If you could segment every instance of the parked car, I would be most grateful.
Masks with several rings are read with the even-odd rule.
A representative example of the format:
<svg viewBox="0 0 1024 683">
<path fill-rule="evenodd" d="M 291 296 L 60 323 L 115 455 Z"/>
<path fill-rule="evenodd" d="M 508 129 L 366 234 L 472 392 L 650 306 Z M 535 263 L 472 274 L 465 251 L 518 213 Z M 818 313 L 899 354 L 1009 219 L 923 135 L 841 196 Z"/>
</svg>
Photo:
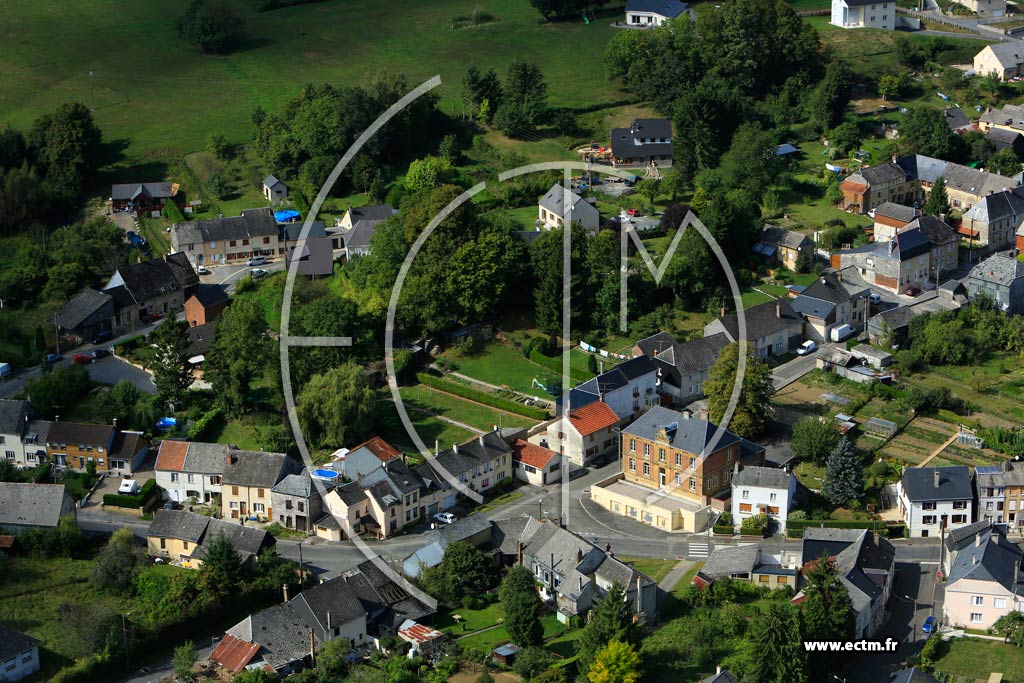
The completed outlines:
<svg viewBox="0 0 1024 683">
<path fill-rule="evenodd" d="M 250 267 L 255 266 L 264 265 L 267 261 L 266 256 L 254 256 L 249 258 L 246 265 Z"/>
<path fill-rule="evenodd" d="M 163 510 L 178 510 L 182 508 L 179 502 L 173 501 L 167 501 L 163 506 Z"/>
<path fill-rule="evenodd" d="M 105 348 L 99 348 L 94 350 L 91 354 L 94 360 L 98 360 L 102 358 L 107 357 L 112 355 L 112 350 Z"/>
<path fill-rule="evenodd" d="M 907 286 L 904 293 L 909 296 L 917 296 L 921 292 L 920 288 L 912 284 Z"/>
<path fill-rule="evenodd" d="M 63 360 L 62 356 L 58 354 L 51 354 L 46 354 L 44 361 L 49 364 L 57 363 Z"/>
<path fill-rule="evenodd" d="M 71 360 L 72 364 L 83 365 L 91 364 L 95 360 L 91 354 L 76 354 L 72 356 Z"/>
<path fill-rule="evenodd" d="M 445 524 L 451 524 L 457 521 L 458 518 L 452 513 L 443 512 L 433 515 L 433 519 L 438 522 Z"/>
<path fill-rule="evenodd" d="M 880 294 L 876 293 L 871 293 L 869 296 L 869 300 L 870 304 L 874 305 L 878 305 L 882 302 L 882 298 Z"/>
<path fill-rule="evenodd" d="M 100 332 L 99 332 L 94 336 L 92 340 L 92 344 L 95 345 L 102 343 L 111 339 L 112 337 L 112 332 L 109 330 L 105 330 Z"/>
<path fill-rule="evenodd" d="M 211 271 L 203 265 L 199 265 L 196 269 L 197 274 L 202 275 L 206 275 L 210 274 Z"/>
<path fill-rule="evenodd" d="M 806 340 L 797 350 L 797 354 L 802 356 L 807 355 L 814 352 L 817 348 L 816 342 L 812 340 Z"/>
<path fill-rule="evenodd" d="M 12 374 L 12 369 L 9 363 L 5 362 L 0 362 L 0 380 L 5 379 Z"/>
<path fill-rule="evenodd" d="M 124 495 L 136 495 L 141 489 L 136 479 L 124 479 L 121 483 L 118 489 L 118 493 Z"/>
<path fill-rule="evenodd" d="M 935 630 L 936 621 L 934 616 L 928 616 L 922 625 L 922 629 L 923 633 L 930 634 Z"/>
<path fill-rule="evenodd" d="M 257 268 L 251 271 L 251 276 L 254 280 L 263 278 L 269 273 L 264 269 Z"/>
</svg>

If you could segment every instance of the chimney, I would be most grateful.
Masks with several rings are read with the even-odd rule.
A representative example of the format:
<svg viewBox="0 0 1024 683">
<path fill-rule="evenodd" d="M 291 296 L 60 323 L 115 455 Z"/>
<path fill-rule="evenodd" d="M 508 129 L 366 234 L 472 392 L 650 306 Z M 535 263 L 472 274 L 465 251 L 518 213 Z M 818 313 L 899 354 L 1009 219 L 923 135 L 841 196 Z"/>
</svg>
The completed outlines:
<svg viewBox="0 0 1024 683">
<path fill-rule="evenodd" d="M 583 553 L 581 548 L 578 548 L 577 551 L 576 558 L 577 564 L 581 563 L 583 559 Z"/>
<path fill-rule="evenodd" d="M 481 448 L 485 448 L 485 443 L 483 434 L 478 437 L 478 441 Z"/>
<path fill-rule="evenodd" d="M 332 626 L 331 613 L 328 609 L 326 617 L 327 639 L 330 639 L 332 632 Z"/>
<path fill-rule="evenodd" d="M 936 468 L 933 472 L 933 479 L 935 488 L 938 488 L 940 485 L 941 474 L 940 470 Z"/>
<path fill-rule="evenodd" d="M 716 676 L 721 674 L 722 670 L 721 665 L 717 665 L 716 668 Z"/>
<path fill-rule="evenodd" d="M 520 565 L 522 564 L 523 556 L 523 545 L 520 540 L 517 544 L 517 564 Z"/>
<path fill-rule="evenodd" d="M 439 453 L 439 440 L 435 438 L 435 458 Z"/>
<path fill-rule="evenodd" d="M 739 472 L 739 461 L 737 460 L 734 464 L 734 474 L 738 474 Z"/>
<path fill-rule="evenodd" d="M 699 411 L 699 417 L 701 420 L 708 421 L 709 417 L 709 412 L 707 408 L 701 408 Z"/>
<path fill-rule="evenodd" d="M 580 577 L 578 577 L 578 590 L 581 591 L 582 591 L 582 576 Z"/>
<path fill-rule="evenodd" d="M 981 543 L 981 535 L 979 532 L 975 537 L 975 547 L 980 547 Z"/>
<path fill-rule="evenodd" d="M 724 317 L 726 315 L 726 311 L 725 307 L 721 307 L 720 310 L 720 317 Z"/>
<path fill-rule="evenodd" d="M 777 318 L 781 319 L 782 317 L 781 306 L 781 301 L 777 300 L 775 308 L 776 308 L 776 314 Z"/>
<path fill-rule="evenodd" d="M 286 583 L 282 585 L 283 593 L 283 601 L 288 603 L 289 599 L 289 588 L 287 583 Z"/>
<path fill-rule="evenodd" d="M 453 452 L 453 453 L 457 454 L 458 452 L 458 444 L 456 443 L 454 443 L 452 448 Z"/>
<path fill-rule="evenodd" d="M 843 275 L 841 270 L 838 270 L 836 274 L 838 280 L 841 284 L 843 281 Z"/>
<path fill-rule="evenodd" d="M 978 559 L 977 555 L 972 555 L 972 565 L 977 565 L 978 561 Z"/>
<path fill-rule="evenodd" d="M 889 242 L 889 253 L 891 256 L 894 252 L 896 245 L 896 241 L 895 239 Z"/>
<path fill-rule="evenodd" d="M 820 278 L 820 283 L 824 285 L 827 284 L 827 281 L 825 277 L 824 276 Z"/>
<path fill-rule="evenodd" d="M 115 431 L 116 431 L 117 427 L 117 419 L 115 416 L 112 420 L 112 426 Z"/>
<path fill-rule="evenodd" d="M 891 158 L 892 159 L 892 163 L 896 163 L 897 161 L 897 155 L 895 154 L 893 154 Z"/>
</svg>

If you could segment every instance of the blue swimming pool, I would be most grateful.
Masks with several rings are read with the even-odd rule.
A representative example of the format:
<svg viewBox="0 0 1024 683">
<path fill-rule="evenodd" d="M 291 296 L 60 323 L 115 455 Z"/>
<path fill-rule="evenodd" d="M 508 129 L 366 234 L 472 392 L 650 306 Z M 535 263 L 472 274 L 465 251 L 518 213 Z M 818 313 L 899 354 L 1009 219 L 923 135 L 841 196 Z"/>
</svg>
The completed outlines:
<svg viewBox="0 0 1024 683">
<path fill-rule="evenodd" d="M 311 472 L 311 476 L 321 479 L 326 480 L 332 480 L 338 477 L 340 475 L 338 473 L 331 470 L 321 469 L 316 469 Z"/>
</svg>

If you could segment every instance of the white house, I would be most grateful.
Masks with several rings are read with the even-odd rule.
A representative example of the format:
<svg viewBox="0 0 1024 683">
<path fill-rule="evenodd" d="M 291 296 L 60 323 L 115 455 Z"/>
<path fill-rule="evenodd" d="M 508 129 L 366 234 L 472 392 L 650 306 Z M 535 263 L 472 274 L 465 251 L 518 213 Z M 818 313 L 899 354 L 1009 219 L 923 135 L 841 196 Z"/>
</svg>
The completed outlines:
<svg viewBox="0 0 1024 683">
<path fill-rule="evenodd" d="M 1024 610 L 1024 598 L 1021 594 L 1024 584 L 1020 573 L 1022 554 L 1017 545 L 1009 541 L 1000 528 L 989 521 L 982 521 L 951 532 L 946 539 L 946 561 L 944 567 L 946 574 L 945 598 L 943 604 L 945 624 L 974 629 L 988 629 L 1001 617 L 1013 611 Z"/>
<path fill-rule="evenodd" d="M 973 63 L 974 72 L 981 76 L 986 76 L 994 74 L 1002 81 L 1008 81 L 1020 74 L 1021 65 L 1024 61 L 1024 49 L 1015 39 L 1007 42 L 994 43 L 985 47 L 974 56 Z"/>
<path fill-rule="evenodd" d="M 583 467 L 595 457 L 615 450 L 618 441 L 614 432 L 620 421 L 619 417 L 609 405 L 601 401 L 595 401 L 578 408 L 571 407 L 568 413 L 545 424 L 530 438 L 530 442 L 559 453 L 569 462 L 579 467 Z"/>
<path fill-rule="evenodd" d="M 515 478 L 533 485 L 541 486 L 561 480 L 561 459 L 557 453 L 548 448 L 535 444 L 523 439 L 516 439 L 512 444 L 513 474 Z"/>
<path fill-rule="evenodd" d="M 594 204 L 569 189 L 568 194 L 569 210 L 565 209 L 566 191 L 561 184 L 556 183 L 541 199 L 538 204 L 539 214 L 539 219 L 547 229 L 553 229 L 561 226 L 567 212 L 570 223 L 577 222 L 588 232 L 597 232 L 599 228 L 600 218 L 598 210 Z"/>
<path fill-rule="evenodd" d="M 627 360 L 592 379 L 580 384 L 571 390 L 569 400 L 570 410 L 577 410 L 593 402 L 602 401 L 608 405 L 621 421 L 632 421 L 649 408 L 659 403 L 657 391 L 657 369 L 649 357 L 643 355 Z"/>
<path fill-rule="evenodd" d="M 29 463 L 26 459 L 24 439 L 26 435 L 29 421 L 29 406 L 28 401 L 3 399 L 0 403 L 0 456 L 20 466 L 39 464 L 35 462 Z M 41 450 L 45 453 L 45 440 Z"/>
<path fill-rule="evenodd" d="M 288 195 L 288 189 L 285 183 L 271 174 L 263 180 L 262 187 L 263 194 L 267 201 L 274 203 L 286 199 Z"/>
<path fill-rule="evenodd" d="M 40 664 L 38 647 L 39 641 L 32 637 L 4 626 L 0 624 L 0 681 L 9 682 L 20 681 L 40 670 Z"/>
<path fill-rule="evenodd" d="M 894 0 L 879 1 L 875 0 L 832 0 L 830 23 L 841 28 L 873 28 L 889 30 L 894 30 L 896 22 L 896 5 Z"/>
<path fill-rule="evenodd" d="M 660 26 L 663 22 L 679 17 L 687 8 L 687 4 L 678 0 L 628 0 L 626 4 L 626 23 L 630 26 Z"/>
<path fill-rule="evenodd" d="M 897 487 L 897 497 L 907 528 L 908 538 L 923 538 L 940 536 L 943 529 L 947 532 L 974 523 L 973 503 L 974 497 L 971 473 L 967 466 L 953 467 L 925 468 L 906 468 Z"/>
<path fill-rule="evenodd" d="M 785 531 L 789 511 L 793 505 L 796 489 L 796 477 L 782 469 L 766 467 L 748 466 L 741 469 L 737 460 L 732 480 L 731 510 L 733 522 L 736 529 L 740 528 L 743 520 L 756 515 L 764 514 L 779 524 L 780 531 Z"/>
<path fill-rule="evenodd" d="M 158 452 L 155 468 L 155 477 L 158 486 L 166 491 L 170 500 L 183 503 L 193 499 L 198 503 L 205 504 L 213 502 L 214 496 L 220 496 L 222 492 L 222 479 L 230 446 L 226 445 L 195 442 L 164 440 Z"/>
</svg>

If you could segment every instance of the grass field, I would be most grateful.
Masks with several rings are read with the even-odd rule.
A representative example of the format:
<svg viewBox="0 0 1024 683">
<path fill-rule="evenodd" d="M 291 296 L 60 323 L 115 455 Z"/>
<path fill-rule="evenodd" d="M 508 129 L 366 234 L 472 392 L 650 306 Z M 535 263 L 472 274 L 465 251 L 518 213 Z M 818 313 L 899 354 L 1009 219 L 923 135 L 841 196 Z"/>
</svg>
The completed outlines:
<svg viewBox="0 0 1024 683">
<path fill-rule="evenodd" d="M 532 387 L 532 379 L 558 374 L 527 359 L 516 349 L 509 345 L 492 342 L 481 351 L 469 356 L 452 356 L 451 358 L 457 372 L 493 385 L 510 387 L 515 390 L 529 394 L 537 394 L 540 390 Z M 578 350 L 573 350 L 570 362 L 573 368 L 582 373 L 587 373 L 587 354 Z M 609 362 L 605 361 L 606 370 L 610 367 Z"/>
<path fill-rule="evenodd" d="M 433 449 L 436 440 L 442 449 L 451 447 L 453 443 L 462 443 L 476 437 L 475 433 L 455 426 L 410 408 L 407 412 L 412 423 L 420 437 L 428 448 Z M 390 401 L 381 401 L 378 408 L 379 435 L 390 443 L 405 452 L 415 454 L 419 452 L 400 420 L 397 410 Z"/>
<path fill-rule="evenodd" d="M 936 663 L 936 670 L 942 673 L 965 677 L 969 680 L 974 680 L 979 674 L 979 663 L 983 663 L 981 671 L 988 672 L 1000 672 L 1004 674 L 1004 680 L 1008 683 L 1019 683 L 1024 681 L 1024 650 L 1008 644 L 968 638 L 948 640 L 948 651 Z"/>
<path fill-rule="evenodd" d="M 335 0 L 258 13 L 237 2 L 246 24 L 247 44 L 230 56 L 206 56 L 177 38 L 174 26 L 188 4 L 186 0 L 155 0 L 146 4 L 124 0 L 90 0 L 65 6 L 24 0 L 9 0 L 4 9 L 4 59 L 0 61 L 0 80 L 8 85 L 0 104 L 0 119 L 26 130 L 37 116 L 68 100 L 79 100 L 92 107 L 109 146 L 160 178 L 168 157 L 204 149 L 209 133 L 222 132 L 234 143 L 247 141 L 250 112 L 257 106 L 272 109 L 300 91 L 305 82 L 355 84 L 383 68 L 406 73 L 413 84 L 440 73 L 443 110 L 462 113 L 461 80 L 468 65 L 496 68 L 503 75 L 512 60 L 538 62 L 546 74 L 552 106 L 590 106 L 624 98 L 624 93 L 606 79 L 600 56 L 613 31 L 610 18 L 622 12 L 618 6 L 587 26 L 581 20 L 544 24 L 535 10 L 521 0 L 496 0 L 485 8 L 498 19 L 488 24 L 452 30 L 452 18 L 469 14 L 478 3 L 470 0 L 437 0 L 427 3 L 345 1 Z"/>
<path fill-rule="evenodd" d="M 655 581 L 660 581 L 676 565 L 678 561 L 673 559 L 659 559 L 641 558 L 619 557 L 620 560 L 630 565 L 637 571 L 643 573 Z"/>
<path fill-rule="evenodd" d="M 530 427 L 538 423 L 528 418 L 498 410 L 439 391 L 424 385 L 402 387 L 401 394 L 405 402 L 451 418 L 482 430 L 490 430 L 495 424 L 504 427 Z"/>
</svg>

